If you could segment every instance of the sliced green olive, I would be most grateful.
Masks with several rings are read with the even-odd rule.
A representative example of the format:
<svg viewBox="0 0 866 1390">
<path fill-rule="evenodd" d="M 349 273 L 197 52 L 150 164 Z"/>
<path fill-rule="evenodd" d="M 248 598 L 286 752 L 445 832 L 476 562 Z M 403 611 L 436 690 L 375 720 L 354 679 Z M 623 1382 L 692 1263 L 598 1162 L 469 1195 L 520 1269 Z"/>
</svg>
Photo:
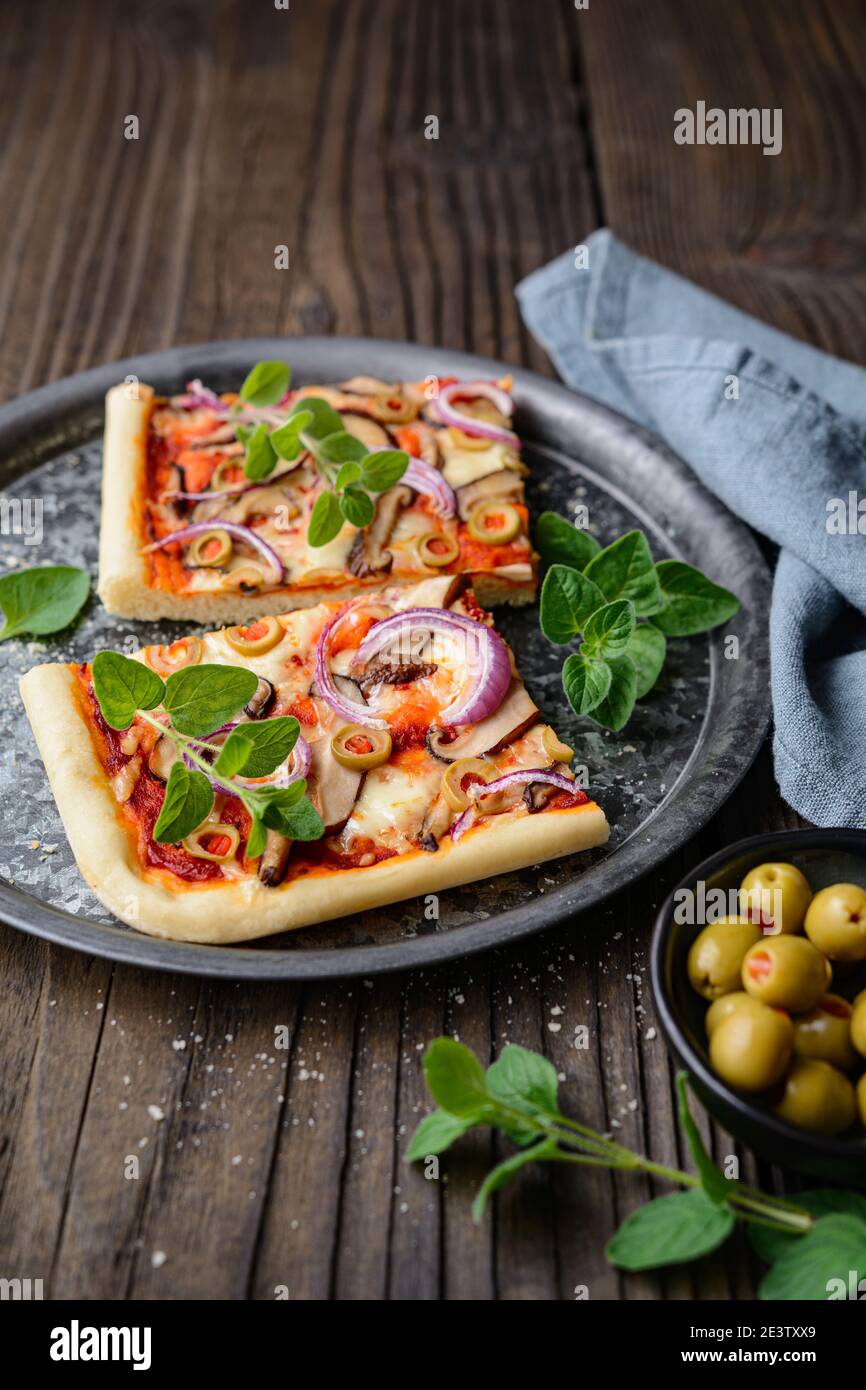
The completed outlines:
<svg viewBox="0 0 866 1390">
<path fill-rule="evenodd" d="M 441 783 L 442 795 L 451 809 L 456 812 L 465 811 L 472 803 L 465 784 L 468 778 L 475 782 L 488 782 L 496 774 L 496 770 L 492 765 L 477 758 L 465 758 L 452 763 L 443 775 Z"/>
<path fill-rule="evenodd" d="M 246 563 L 226 573 L 221 582 L 221 588 L 244 593 L 253 593 L 260 589 L 269 582 L 269 578 L 261 567 L 254 563 Z"/>
<path fill-rule="evenodd" d="M 189 548 L 189 560 L 192 565 L 198 567 L 220 567 L 226 563 L 232 552 L 232 538 L 223 530 L 217 528 L 197 536 Z"/>
<path fill-rule="evenodd" d="M 331 739 L 331 750 L 336 761 L 345 768 L 356 771 L 367 771 L 386 763 L 391 754 L 392 748 L 391 734 L 386 730 L 371 729 L 357 724 L 351 724 L 341 728 Z"/>
<path fill-rule="evenodd" d="M 199 637 L 191 636 L 180 639 L 169 645 L 161 645 L 145 648 L 144 657 L 146 664 L 160 676 L 167 677 L 175 671 L 200 662 L 203 654 L 203 646 Z"/>
<path fill-rule="evenodd" d="M 440 567 L 446 566 L 454 561 L 459 555 L 459 546 L 456 540 L 440 532 L 428 532 L 420 536 L 416 543 L 417 551 L 421 561 L 425 566 Z"/>
<path fill-rule="evenodd" d="M 213 822 L 206 822 L 182 841 L 184 848 L 195 857 L 218 863 L 226 862 L 234 857 L 240 841 L 240 833 L 236 826 L 225 823 Z"/>
<path fill-rule="evenodd" d="M 268 616 L 254 620 L 251 624 L 228 627 L 224 632 L 225 640 L 234 651 L 246 656 L 262 655 L 273 649 L 283 638 L 285 631 L 275 616 Z"/>
<path fill-rule="evenodd" d="M 242 460 L 236 457 L 229 457 L 220 461 L 214 469 L 210 482 L 210 490 L 217 491 L 224 490 L 241 485 L 246 481 L 242 464 Z"/>
<path fill-rule="evenodd" d="M 467 523 L 468 530 L 474 539 L 490 545 L 508 544 L 521 530 L 521 517 L 516 508 L 509 503 L 492 499 L 478 505 L 472 512 Z"/>
<path fill-rule="evenodd" d="M 574 750 L 560 740 L 552 728 L 548 725 L 542 729 L 542 744 L 549 757 L 554 761 L 566 763 L 570 762 L 574 755 Z"/>
<path fill-rule="evenodd" d="M 415 419 L 418 413 L 418 404 L 397 392 L 387 392 L 376 397 L 371 407 L 371 412 L 377 420 L 396 423 L 407 423 Z"/>
</svg>

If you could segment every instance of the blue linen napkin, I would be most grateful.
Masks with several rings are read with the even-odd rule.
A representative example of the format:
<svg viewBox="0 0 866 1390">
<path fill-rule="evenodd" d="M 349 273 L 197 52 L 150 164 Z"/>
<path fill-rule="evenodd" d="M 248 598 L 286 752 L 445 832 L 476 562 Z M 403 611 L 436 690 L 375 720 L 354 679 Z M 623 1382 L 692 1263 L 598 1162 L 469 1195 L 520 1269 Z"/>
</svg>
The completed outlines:
<svg viewBox="0 0 866 1390">
<path fill-rule="evenodd" d="M 602 228 L 586 240 L 586 265 L 572 250 L 521 281 L 516 291 L 525 322 L 569 385 L 627 415 L 664 437 L 733 512 L 781 546 L 769 616 L 775 771 L 783 796 L 800 814 L 819 825 L 866 828 L 866 371 L 795 340 L 743 313 L 660 266 L 639 256 Z M 862 533 L 836 534 L 828 505 L 836 498 L 848 512 L 850 492 L 863 497 Z M 735 576 L 715 576 L 736 590 Z"/>
</svg>

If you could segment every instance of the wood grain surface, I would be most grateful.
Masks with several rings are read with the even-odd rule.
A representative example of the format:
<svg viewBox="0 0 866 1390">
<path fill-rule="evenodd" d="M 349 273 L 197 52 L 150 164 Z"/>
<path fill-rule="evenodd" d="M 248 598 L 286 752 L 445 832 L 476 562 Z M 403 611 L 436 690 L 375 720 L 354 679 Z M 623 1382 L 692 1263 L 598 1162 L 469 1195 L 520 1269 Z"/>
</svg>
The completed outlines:
<svg viewBox="0 0 866 1390">
<path fill-rule="evenodd" d="M 513 284 L 604 221 L 634 246 L 772 323 L 831 351 L 866 363 L 866 245 L 863 8 L 856 0 L 591 0 L 587 11 L 561 0 L 292 0 L 287 12 L 268 4 L 7 0 L 0 16 L 0 385 L 2 399 L 98 362 L 178 343 L 268 333 L 374 334 L 472 350 L 550 371 L 517 317 Z M 469 1203 L 496 1146 L 482 1133 L 448 1156 L 438 1183 L 402 1163 L 406 1139 L 426 1106 L 420 1059 L 426 1041 L 447 1030 L 487 1057 L 509 1040 L 544 1050 L 563 1075 L 566 1109 L 664 1162 L 689 1165 L 675 1137 L 671 1068 L 653 1017 L 646 965 L 653 909 L 687 866 L 743 834 L 796 823 L 777 795 L 766 753 L 722 813 L 683 853 L 596 915 L 514 949 L 413 976 L 309 987 L 236 986 L 144 973 L 63 951 L 0 926 L 0 1275 L 45 1279 L 46 1296 L 97 1299 L 272 1299 L 282 1286 L 293 1299 L 568 1299 L 584 1284 L 593 1298 L 750 1298 L 755 1271 L 739 1243 L 689 1273 L 624 1278 L 606 1265 L 602 1247 L 622 1218 L 651 1193 L 645 1179 L 528 1171 L 476 1227 Z M 680 147 L 673 142 L 673 110 L 697 102 L 784 108 L 784 148 L 774 159 L 751 147 Z M 743 1175 L 782 1187 L 782 1178 L 743 1153 Z M 701 1120 L 716 1156 L 736 1152 L 730 1137 Z M 569 1042 L 579 1024 L 590 1026 L 592 1048 L 577 1052 Z M 424 139 L 426 117 L 439 117 L 439 140 Z M 276 246 L 289 248 L 290 269 L 274 268 Z M 138 116 L 139 139 L 123 138 L 127 116 Z"/>
</svg>

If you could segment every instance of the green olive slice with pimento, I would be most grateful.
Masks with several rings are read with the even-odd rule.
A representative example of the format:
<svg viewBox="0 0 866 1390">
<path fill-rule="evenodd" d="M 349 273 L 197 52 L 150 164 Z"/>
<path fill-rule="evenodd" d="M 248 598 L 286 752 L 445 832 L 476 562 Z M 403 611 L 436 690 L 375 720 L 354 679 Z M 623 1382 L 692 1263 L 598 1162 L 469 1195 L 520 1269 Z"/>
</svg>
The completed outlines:
<svg viewBox="0 0 866 1390">
<path fill-rule="evenodd" d="M 341 727 L 331 740 L 331 750 L 335 759 L 341 766 L 354 771 L 369 771 L 387 762 L 392 752 L 392 740 L 390 732 L 386 730 L 371 729 L 357 724 L 352 724 Z"/>
</svg>

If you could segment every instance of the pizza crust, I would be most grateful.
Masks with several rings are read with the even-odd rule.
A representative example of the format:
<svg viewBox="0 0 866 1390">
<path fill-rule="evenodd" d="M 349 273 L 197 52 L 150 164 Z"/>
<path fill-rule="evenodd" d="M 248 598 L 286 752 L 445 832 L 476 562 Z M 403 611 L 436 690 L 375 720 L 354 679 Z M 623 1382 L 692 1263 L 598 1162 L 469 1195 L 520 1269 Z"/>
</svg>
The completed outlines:
<svg viewBox="0 0 866 1390">
<path fill-rule="evenodd" d="M 490 877 L 606 843 L 610 831 L 602 809 L 593 802 L 571 809 L 508 813 L 467 831 L 457 844 L 448 843 L 432 854 L 419 850 L 363 868 L 317 872 L 269 889 L 256 878 L 205 884 L 177 883 L 167 871 L 144 868 L 139 862 L 133 837 L 120 820 L 115 798 L 76 698 L 74 673 L 64 665 L 48 664 L 33 669 L 21 679 L 21 694 L 73 852 L 83 877 L 106 907 L 127 924 L 152 936 L 210 944 L 245 942 Z"/>
<path fill-rule="evenodd" d="M 262 616 L 283 614 L 288 608 L 308 608 L 323 602 L 347 599 L 383 587 L 409 587 L 424 579 L 428 571 L 404 576 L 376 575 L 365 581 L 347 576 L 346 584 L 317 587 L 289 586 L 261 594 L 223 593 L 175 593 L 152 586 L 150 562 L 141 552 L 142 521 L 146 479 L 148 425 L 154 402 L 154 388 L 141 382 L 119 384 L 107 392 L 102 481 L 102 515 L 100 531 L 98 594 L 107 611 L 125 618 L 186 620 L 207 625 L 248 622 Z M 534 601 L 537 582 L 535 567 L 529 564 L 493 570 L 467 572 L 481 606 L 518 605 Z"/>
</svg>

